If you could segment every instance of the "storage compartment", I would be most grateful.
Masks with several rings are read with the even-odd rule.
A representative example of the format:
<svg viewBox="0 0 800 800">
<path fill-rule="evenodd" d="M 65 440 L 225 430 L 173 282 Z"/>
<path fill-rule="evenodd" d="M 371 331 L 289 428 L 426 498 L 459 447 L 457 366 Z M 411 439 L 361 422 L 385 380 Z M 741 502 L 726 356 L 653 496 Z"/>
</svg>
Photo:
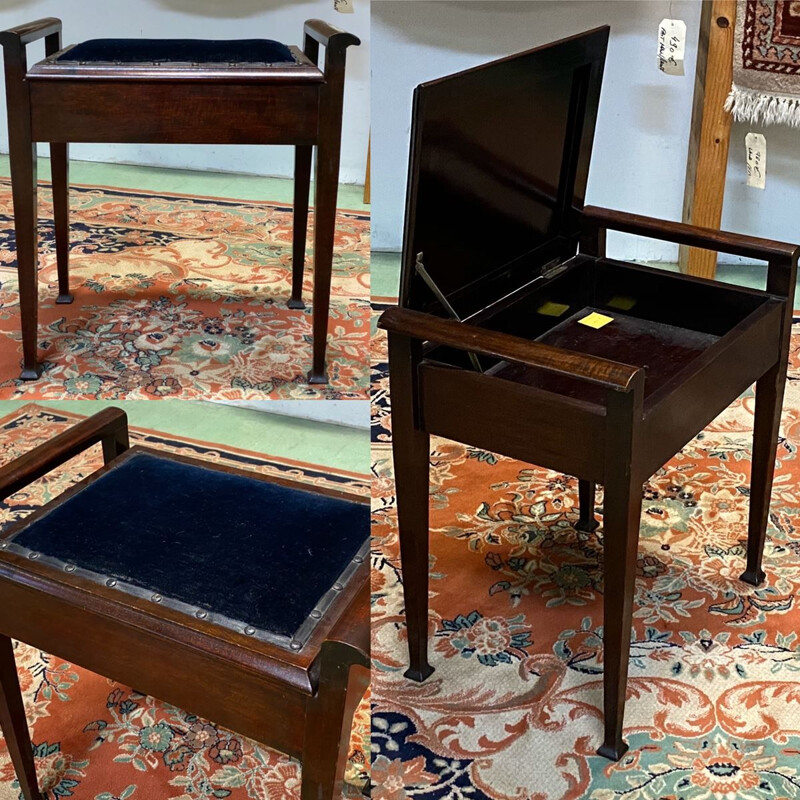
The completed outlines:
<svg viewBox="0 0 800 800">
<path fill-rule="evenodd" d="M 536 281 L 509 304 L 499 303 L 495 312 L 474 322 L 480 326 L 579 353 L 591 355 L 646 369 L 645 400 L 739 325 L 771 298 L 765 293 L 700 280 L 637 265 L 579 256 L 569 262 L 565 271 L 549 280 Z M 590 402 L 604 403 L 605 390 L 588 382 L 557 375 L 531 367 L 479 357 L 483 373 Z M 433 348 L 426 357 L 439 362 L 474 369 L 467 356 L 449 348 Z M 593 314 L 611 318 L 607 323 L 595 328 L 582 322 Z"/>
</svg>

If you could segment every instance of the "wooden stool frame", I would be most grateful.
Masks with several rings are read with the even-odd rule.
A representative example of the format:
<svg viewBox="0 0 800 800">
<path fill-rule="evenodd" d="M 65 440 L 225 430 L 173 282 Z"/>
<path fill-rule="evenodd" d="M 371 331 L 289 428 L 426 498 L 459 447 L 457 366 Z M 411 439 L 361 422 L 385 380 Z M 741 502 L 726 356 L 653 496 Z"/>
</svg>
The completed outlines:
<svg viewBox="0 0 800 800">
<path fill-rule="evenodd" d="M 579 477 L 580 530 L 591 531 L 599 525 L 593 514 L 596 482 L 604 486 L 603 532 L 605 581 L 604 598 L 604 738 L 598 753 L 616 761 L 628 750 L 622 735 L 643 483 L 755 381 L 756 397 L 746 568 L 740 579 L 754 586 L 764 582 L 762 563 L 788 358 L 798 254 L 797 246 L 587 206 L 580 214 L 580 254 L 573 262 L 603 261 L 658 280 L 684 281 L 688 290 L 710 286 L 707 281 L 681 275 L 658 277 L 660 271 L 605 259 L 606 229 L 610 229 L 767 261 L 769 274 L 763 305 L 669 383 L 644 413 L 645 370 L 637 367 L 547 345 L 510 334 L 399 307 L 386 310 L 378 325 L 388 332 L 394 465 L 410 665 L 405 675 L 414 681 L 424 681 L 433 671 L 428 659 L 429 483 L 429 436 L 439 435 Z M 437 346 L 530 367 L 602 387 L 605 394 L 604 408 L 588 408 L 588 404 L 519 383 L 440 363 L 431 352 Z"/>
<path fill-rule="evenodd" d="M 37 356 L 38 296 L 37 142 L 50 142 L 59 303 L 73 302 L 69 287 L 68 142 L 111 142 L 251 144 L 294 144 L 295 150 L 294 225 L 290 308 L 301 310 L 313 147 L 316 147 L 312 368 L 307 379 L 313 384 L 327 384 L 326 349 L 339 170 L 346 49 L 361 40 L 318 19 L 305 22 L 303 51 L 290 47 L 298 63 L 248 69 L 246 64 L 233 69 L 210 66 L 86 65 L 55 60 L 62 48 L 62 22 L 56 18 L 46 18 L 0 33 L 5 65 L 11 173 L 16 235 L 23 351 L 22 380 L 37 380 L 42 368 Z M 47 59 L 28 69 L 26 45 L 44 37 Z M 320 44 L 325 47 L 324 70 L 318 68 Z"/>
<path fill-rule="evenodd" d="M 300 651 L 291 651 L 156 604 L 63 572 L 2 549 L 2 540 L 49 508 L 55 507 L 136 452 L 157 452 L 159 457 L 364 503 L 369 499 L 334 489 L 315 487 L 139 447 L 129 448 L 126 415 L 113 407 L 96 414 L 0 469 L 0 496 L 4 499 L 97 442 L 102 443 L 105 466 L 4 533 L 0 540 L 0 722 L 25 800 L 43 800 L 37 784 L 34 759 L 17 675 L 11 638 L 17 639 L 178 706 L 301 760 L 302 800 L 329 800 L 340 797 L 353 715 L 369 683 L 369 567 L 366 558 L 325 613 Z M 135 656 L 145 651 L 147 660 Z"/>
</svg>

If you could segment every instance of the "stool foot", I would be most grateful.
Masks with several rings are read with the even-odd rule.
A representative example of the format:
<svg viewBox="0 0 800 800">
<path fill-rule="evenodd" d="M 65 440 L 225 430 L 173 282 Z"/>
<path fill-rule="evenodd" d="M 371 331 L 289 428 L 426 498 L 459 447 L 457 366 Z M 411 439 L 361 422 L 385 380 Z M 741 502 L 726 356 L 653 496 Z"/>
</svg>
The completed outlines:
<svg viewBox="0 0 800 800">
<path fill-rule="evenodd" d="M 434 672 L 434 668 L 427 664 L 421 669 L 408 668 L 404 674 L 404 677 L 419 683 L 424 681 Z"/>
<path fill-rule="evenodd" d="M 609 744 L 605 743 L 597 750 L 597 754 L 613 761 L 617 761 L 628 751 L 628 745 L 624 740 L 620 740 L 617 744 Z"/>
<path fill-rule="evenodd" d="M 33 368 L 24 367 L 20 374 L 20 379 L 24 381 L 29 381 L 38 380 L 41 376 L 42 372 L 42 368 L 40 364 L 36 364 Z"/>
<path fill-rule="evenodd" d="M 577 521 L 574 526 L 575 530 L 582 532 L 588 533 L 592 532 L 598 528 L 600 524 L 598 520 L 594 519 L 582 521 L 581 520 Z"/>
<path fill-rule="evenodd" d="M 295 309 L 302 310 L 306 308 L 305 303 L 300 299 L 296 299 L 292 298 L 287 301 L 287 307 L 290 309 Z"/>
<path fill-rule="evenodd" d="M 308 375 L 308 383 L 312 385 L 324 385 L 328 384 L 328 379 L 327 375 L 323 374 L 318 374 L 311 372 Z"/>
<path fill-rule="evenodd" d="M 73 294 L 59 294 L 56 300 L 56 304 L 71 304 L 74 299 Z"/>
<path fill-rule="evenodd" d="M 740 580 L 754 586 L 758 586 L 762 584 L 766 576 L 764 571 L 759 569 L 760 570 L 745 570 L 740 576 Z"/>
</svg>

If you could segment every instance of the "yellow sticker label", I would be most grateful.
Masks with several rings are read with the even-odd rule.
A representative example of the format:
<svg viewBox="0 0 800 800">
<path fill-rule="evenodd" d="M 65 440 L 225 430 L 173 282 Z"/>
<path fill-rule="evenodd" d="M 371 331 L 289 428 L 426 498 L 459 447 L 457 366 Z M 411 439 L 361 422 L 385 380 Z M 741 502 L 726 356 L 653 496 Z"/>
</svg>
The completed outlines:
<svg viewBox="0 0 800 800">
<path fill-rule="evenodd" d="M 569 305 L 548 301 L 547 301 L 537 309 L 537 313 L 547 316 L 558 317 L 563 315 L 569 309 Z"/>
<path fill-rule="evenodd" d="M 637 301 L 635 298 L 624 296 L 615 296 L 606 304 L 610 307 L 625 311 L 629 310 L 635 306 Z"/>
<path fill-rule="evenodd" d="M 578 321 L 579 323 L 595 329 L 599 329 L 613 321 L 613 318 L 596 312 L 593 312 Z"/>
</svg>

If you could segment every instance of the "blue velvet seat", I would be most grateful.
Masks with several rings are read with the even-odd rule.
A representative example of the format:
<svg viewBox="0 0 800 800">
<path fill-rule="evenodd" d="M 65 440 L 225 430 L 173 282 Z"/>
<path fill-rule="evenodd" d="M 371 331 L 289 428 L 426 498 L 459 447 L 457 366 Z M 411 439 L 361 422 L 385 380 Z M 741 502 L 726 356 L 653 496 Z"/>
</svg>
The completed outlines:
<svg viewBox="0 0 800 800">
<path fill-rule="evenodd" d="M 66 50 L 56 60 L 60 62 L 137 64 L 136 63 L 194 63 L 283 64 L 296 62 L 295 57 L 287 46 L 277 41 L 264 39 L 230 40 L 164 39 L 114 39 L 90 39 Z"/>
<path fill-rule="evenodd" d="M 149 451 L 132 451 L 126 459 L 59 505 L 28 524 L 7 541 L 6 548 L 62 569 L 269 641 L 298 650 L 335 595 L 364 556 L 369 533 L 368 505 L 178 461 Z"/>
</svg>

